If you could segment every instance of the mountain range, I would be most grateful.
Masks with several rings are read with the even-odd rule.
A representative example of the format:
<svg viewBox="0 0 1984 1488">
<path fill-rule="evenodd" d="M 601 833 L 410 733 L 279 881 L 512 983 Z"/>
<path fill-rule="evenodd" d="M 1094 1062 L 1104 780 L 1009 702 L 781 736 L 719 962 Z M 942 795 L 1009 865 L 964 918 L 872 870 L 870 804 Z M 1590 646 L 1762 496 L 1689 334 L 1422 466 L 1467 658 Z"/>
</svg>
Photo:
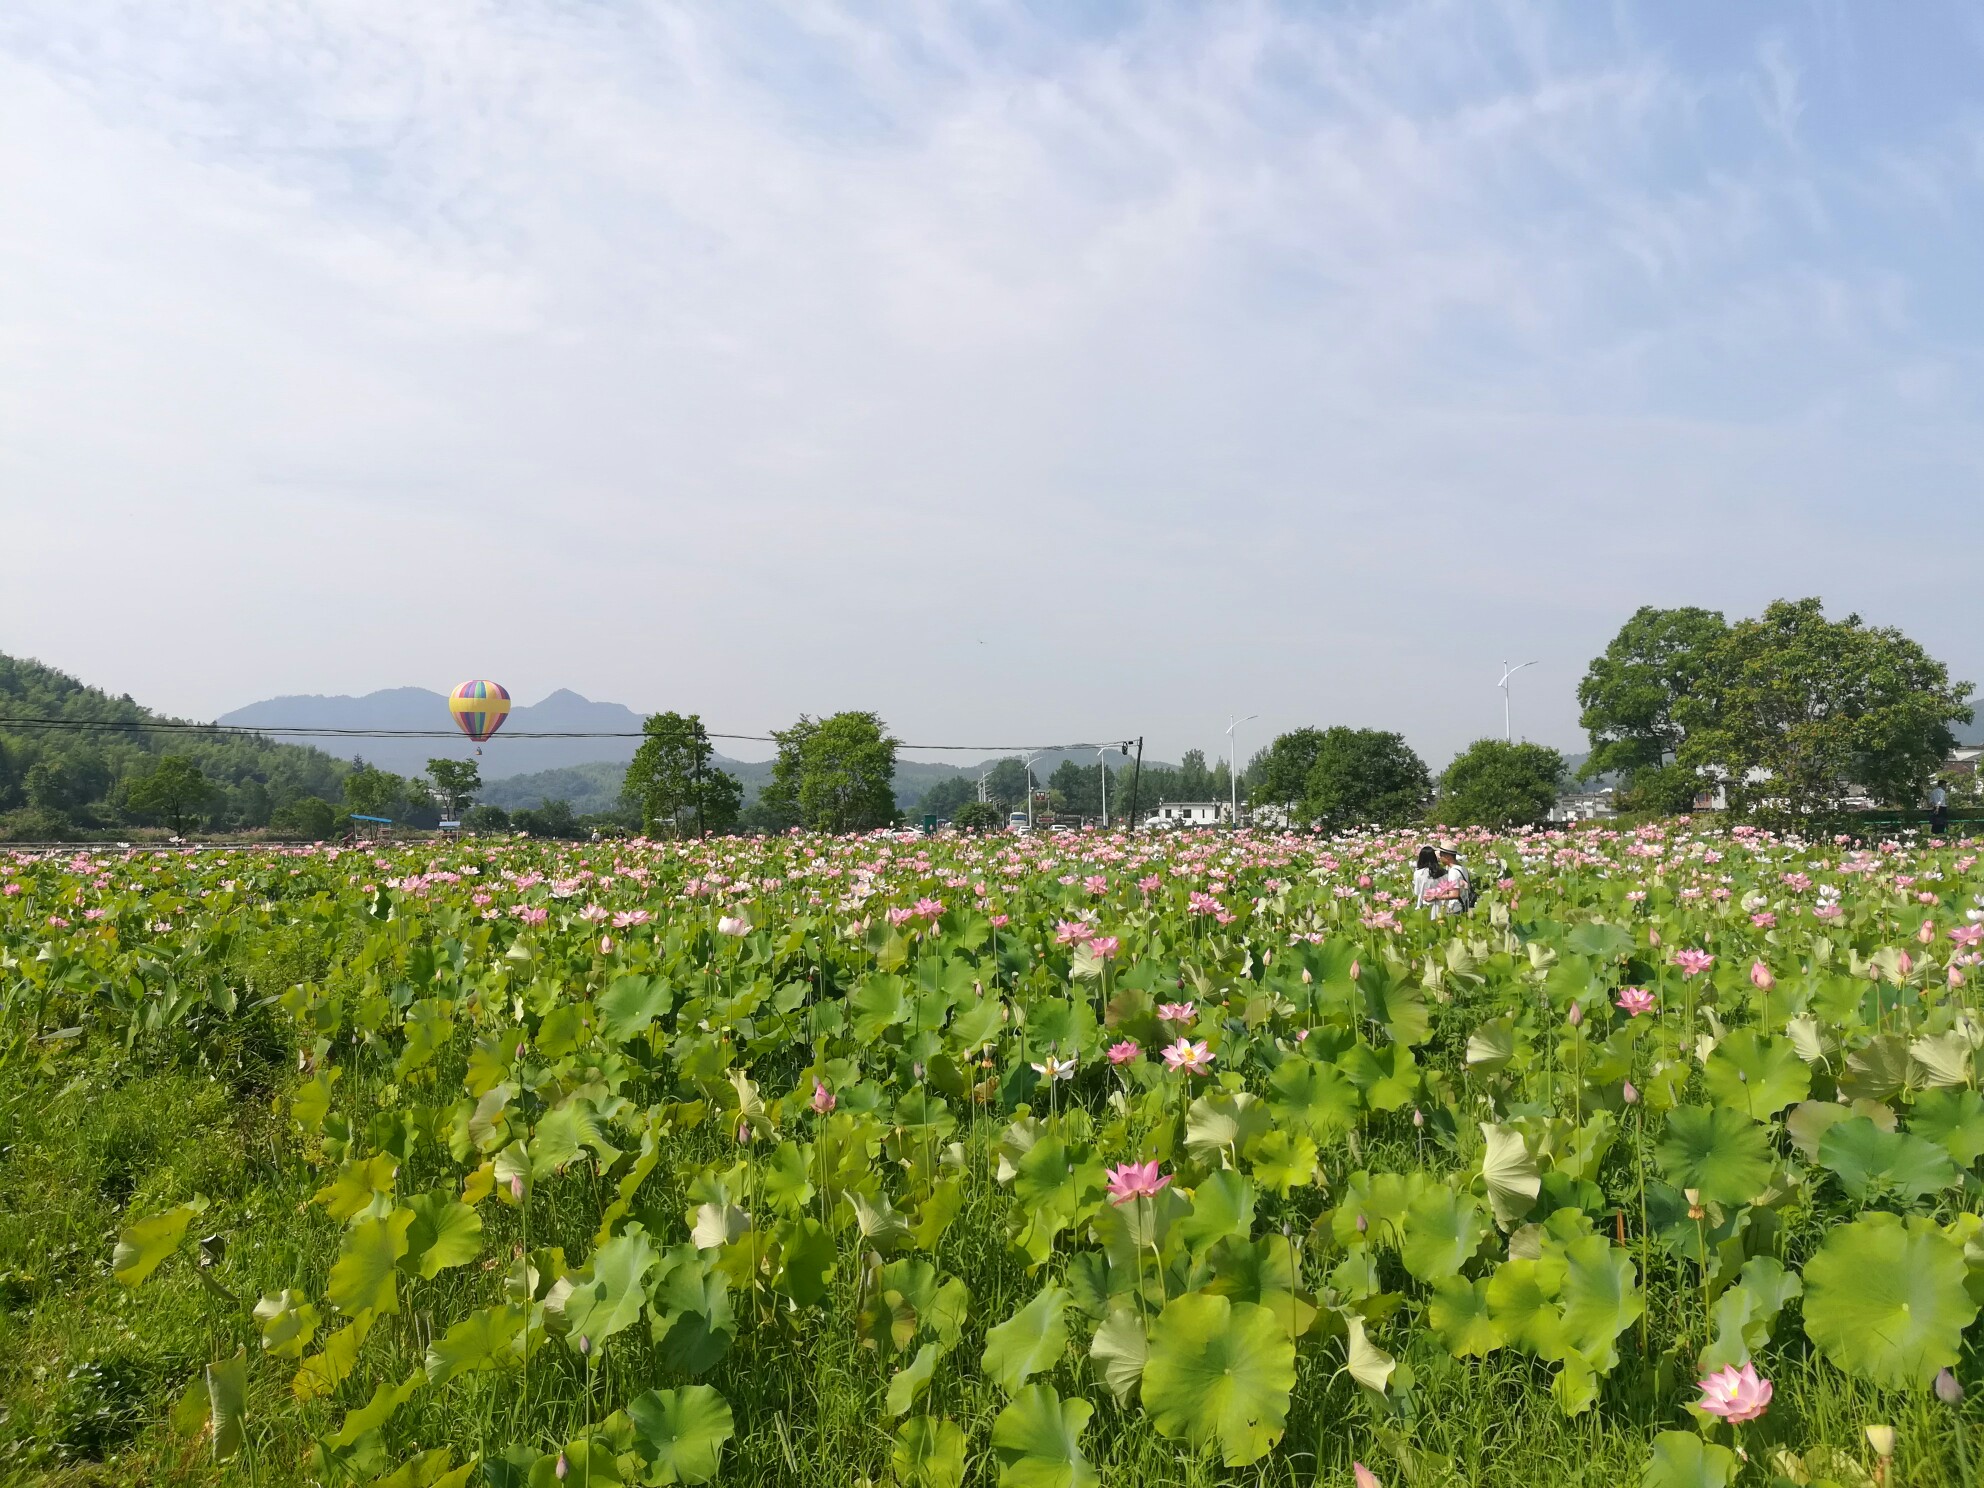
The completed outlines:
<svg viewBox="0 0 1984 1488">
<path fill-rule="evenodd" d="M 618 799 L 624 768 L 638 746 L 643 716 L 622 704 L 592 700 L 562 688 L 534 704 L 514 704 L 502 729 L 482 746 L 480 800 L 512 810 L 563 798 L 580 814 L 609 810 Z M 474 746 L 464 737 L 323 737 L 284 731 L 288 729 L 329 728 L 357 730 L 453 730 L 446 694 L 416 687 L 398 687 L 358 696 L 288 695 L 253 703 L 219 717 L 217 723 L 254 728 L 277 741 L 299 743 L 405 775 L 421 774 L 429 758 L 467 758 Z M 951 764 L 900 759 L 893 785 L 899 805 L 909 810 L 939 781 L 959 775 L 975 778 L 997 759 Z M 771 776 L 771 761 L 739 761 L 717 754 L 712 763 L 740 779 L 749 803 Z M 1043 779 L 1068 758 L 1084 766 L 1096 762 L 1093 750 L 1047 750 L 1034 763 L 1036 779 Z M 582 732 L 626 737 L 539 739 L 517 737 L 528 732 Z"/>
</svg>

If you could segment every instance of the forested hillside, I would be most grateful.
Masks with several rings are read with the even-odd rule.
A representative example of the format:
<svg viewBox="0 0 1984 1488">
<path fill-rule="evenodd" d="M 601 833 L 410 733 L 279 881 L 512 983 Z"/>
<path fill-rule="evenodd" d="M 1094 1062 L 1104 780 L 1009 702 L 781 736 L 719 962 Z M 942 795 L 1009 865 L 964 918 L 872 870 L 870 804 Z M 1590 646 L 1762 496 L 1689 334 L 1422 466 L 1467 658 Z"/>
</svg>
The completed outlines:
<svg viewBox="0 0 1984 1488">
<path fill-rule="evenodd" d="M 124 697 L 113 696 L 36 661 L 0 655 L 0 840 L 54 840 L 134 826 L 198 825 L 205 828 L 253 828 L 274 824 L 301 807 L 318 822 L 329 813 L 309 802 L 337 803 L 349 765 L 313 748 L 271 742 L 258 736 L 145 726 L 172 722 Z M 39 719 L 95 727 L 37 727 Z M 169 758 L 186 762 L 159 773 L 160 761 Z"/>
</svg>

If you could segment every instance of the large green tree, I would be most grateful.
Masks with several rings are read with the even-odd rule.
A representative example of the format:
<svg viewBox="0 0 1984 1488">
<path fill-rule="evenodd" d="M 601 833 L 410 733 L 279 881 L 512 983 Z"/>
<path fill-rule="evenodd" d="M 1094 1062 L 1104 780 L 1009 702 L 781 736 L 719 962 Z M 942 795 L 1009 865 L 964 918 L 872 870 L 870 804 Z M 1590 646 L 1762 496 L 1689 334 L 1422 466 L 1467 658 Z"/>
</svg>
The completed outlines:
<svg viewBox="0 0 1984 1488">
<path fill-rule="evenodd" d="M 478 765 L 474 759 L 456 760 L 441 758 L 429 758 L 425 772 L 435 791 L 442 799 L 446 811 L 451 818 L 457 818 L 460 812 L 473 802 L 482 785 Z"/>
<path fill-rule="evenodd" d="M 199 809 L 214 797 L 215 790 L 196 762 L 184 756 L 167 755 L 161 757 L 150 772 L 131 781 L 125 795 L 126 807 L 136 815 L 166 822 L 175 835 L 182 835 L 188 822 Z"/>
<path fill-rule="evenodd" d="M 1498 829 L 1543 821 L 1554 804 L 1564 769 L 1564 759 L 1557 750 L 1533 743 L 1511 743 L 1491 738 L 1479 740 L 1462 753 L 1443 771 L 1435 814 L 1440 822 L 1455 826 L 1479 825 Z"/>
<path fill-rule="evenodd" d="M 1856 785 L 1887 805 L 1915 804 L 1955 743 L 1951 724 L 1971 721 L 1970 682 L 1951 682 L 1947 668 L 1896 628 L 1866 626 L 1857 614 L 1831 622 L 1817 598 L 1773 602 L 1760 618 L 1739 622 L 1709 650 L 1700 680 L 1673 709 L 1683 732 L 1679 763 L 1722 784 L 1731 811 L 1791 821 L 1839 810 Z"/>
<path fill-rule="evenodd" d="M 1308 779 L 1325 736 L 1325 729 L 1303 727 L 1279 735 L 1250 762 L 1246 776 L 1249 800 L 1255 803 L 1279 805 L 1293 811 L 1308 793 Z"/>
<path fill-rule="evenodd" d="M 735 823 L 742 803 L 742 783 L 710 763 L 715 753 L 699 714 L 682 715 L 671 711 L 650 715 L 643 724 L 643 740 L 628 768 L 622 786 L 623 801 L 640 815 L 643 830 L 651 834 L 663 826 L 678 834 L 689 825 L 703 831 L 723 831 Z"/>
<path fill-rule="evenodd" d="M 888 735 L 884 722 L 873 712 L 847 711 L 817 720 L 804 715 L 792 726 L 773 735 L 779 746 L 771 779 L 760 793 L 760 817 L 775 825 L 802 825 L 812 829 L 839 832 L 871 829 L 895 823 L 898 815 L 892 788 L 897 741 Z"/>
<path fill-rule="evenodd" d="M 1420 818 L 1432 793 L 1431 775 L 1423 760 L 1396 733 L 1339 726 L 1320 732 L 1304 787 L 1299 816 L 1332 832 L 1366 825 L 1401 826 Z"/>
<path fill-rule="evenodd" d="M 1582 723 L 1592 747 L 1578 774 L 1585 779 L 1616 773 L 1625 777 L 1619 803 L 1631 807 L 1666 811 L 1685 810 L 1700 786 L 1695 771 L 1677 762 L 1686 731 L 1677 712 L 1679 703 L 1702 685 L 1711 654 L 1729 632 L 1721 613 L 1698 608 L 1659 609 L 1640 607 L 1592 664 L 1578 687 Z"/>
</svg>

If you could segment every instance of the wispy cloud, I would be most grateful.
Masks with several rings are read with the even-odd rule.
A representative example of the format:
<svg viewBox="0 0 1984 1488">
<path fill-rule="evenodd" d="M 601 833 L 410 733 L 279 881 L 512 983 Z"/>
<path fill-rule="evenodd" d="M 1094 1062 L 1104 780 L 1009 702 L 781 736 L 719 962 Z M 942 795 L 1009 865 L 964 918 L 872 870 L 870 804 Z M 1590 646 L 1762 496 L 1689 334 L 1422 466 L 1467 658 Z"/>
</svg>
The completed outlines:
<svg viewBox="0 0 1984 1488">
<path fill-rule="evenodd" d="M 1928 533 L 1973 519 L 1977 331 L 1941 314 L 1944 266 L 1907 242 L 1927 222 L 1974 233 L 1978 182 L 1954 169 L 1955 101 L 1935 148 L 1913 128 L 1822 149 L 1830 70 L 1807 73 L 1797 29 L 1685 39 L 1659 29 L 1665 10 L 1432 0 L 1360 11 L 1266 4 L 1130 6 L 1084 23 L 1065 7 L 430 3 L 180 7 L 30 0 L 0 28 L 0 506 L 34 559 L 0 597 L 7 642 L 180 707 L 211 712 L 310 677 L 335 690 L 493 670 L 526 693 L 559 685 L 759 726 L 814 709 L 871 704 L 923 734 L 1143 728 L 1176 752 L 1233 702 L 1282 722 L 1389 722 L 1438 755 L 1493 721 L 1492 659 L 1541 652 L 1532 727 L 1572 743 L 1575 675 L 1633 603 L 1706 602 L 1736 610 L 1814 588 L 1960 649 L 1975 629 L 1915 571 Z M 1896 216 L 1890 203 L 1926 159 L 1939 187 Z M 1910 518 L 1883 516 L 1905 478 Z M 103 597 L 75 612 L 78 573 Z"/>
</svg>

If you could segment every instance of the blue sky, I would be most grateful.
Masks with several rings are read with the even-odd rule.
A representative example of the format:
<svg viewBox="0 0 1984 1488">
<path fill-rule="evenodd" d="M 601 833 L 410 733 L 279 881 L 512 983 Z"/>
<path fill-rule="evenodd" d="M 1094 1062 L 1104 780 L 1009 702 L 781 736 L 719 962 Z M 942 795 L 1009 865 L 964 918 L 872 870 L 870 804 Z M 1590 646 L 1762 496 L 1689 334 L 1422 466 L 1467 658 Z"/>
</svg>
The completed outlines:
<svg viewBox="0 0 1984 1488">
<path fill-rule="evenodd" d="M 263 696 L 498 677 L 527 700 L 559 686 L 751 732 L 837 707 L 876 707 L 905 737 L 987 744 L 1145 733 L 1160 756 L 1218 744 L 1229 713 L 1264 715 L 1253 731 L 1335 721 L 1400 729 L 1435 762 L 1500 724 L 1499 661 L 1537 659 L 1517 684 L 1520 731 L 1576 748 L 1576 678 L 1637 604 L 1705 604 L 1735 616 L 1799 594 L 1909 630 L 1964 678 L 1984 678 L 1978 602 L 1984 10 L 1947 4 L 912 4 L 764 6 L 365 0 L 217 5 L 23 0 L 0 23 L 0 518 L 10 539 L 0 643 L 167 708 L 208 716 Z"/>
</svg>

